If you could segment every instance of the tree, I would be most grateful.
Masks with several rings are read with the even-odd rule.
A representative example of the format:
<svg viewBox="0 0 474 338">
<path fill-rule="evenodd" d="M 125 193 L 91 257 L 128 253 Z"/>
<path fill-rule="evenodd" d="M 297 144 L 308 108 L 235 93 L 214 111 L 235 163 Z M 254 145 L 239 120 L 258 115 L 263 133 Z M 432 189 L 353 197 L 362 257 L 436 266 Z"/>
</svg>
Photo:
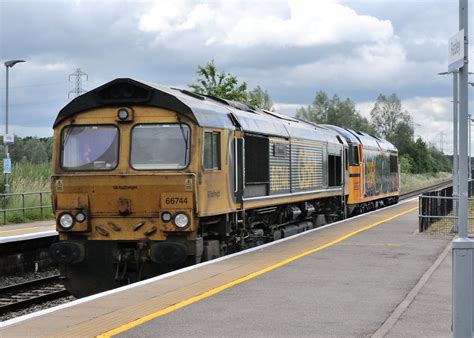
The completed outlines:
<svg viewBox="0 0 474 338">
<path fill-rule="evenodd" d="M 403 173 L 412 173 L 413 169 L 413 159 L 407 154 L 403 155 L 399 155 L 400 171 Z"/>
<path fill-rule="evenodd" d="M 373 108 L 370 114 L 374 126 L 377 133 L 383 137 L 389 139 L 395 132 L 400 123 L 404 123 L 411 128 L 411 117 L 407 111 L 402 111 L 402 105 L 400 100 L 395 93 L 388 96 L 381 94 L 379 95 Z M 411 131 L 412 135 L 413 131 Z"/>
<path fill-rule="evenodd" d="M 52 137 L 44 138 L 30 137 L 31 136 L 22 138 L 20 137 L 15 137 L 15 143 L 9 147 L 9 152 L 13 163 L 28 162 L 37 164 L 42 163 L 47 163 L 51 161 L 52 143 Z M 3 157 L 3 147 L 1 151 Z"/>
<path fill-rule="evenodd" d="M 297 118 L 317 123 L 327 123 L 327 117 L 330 104 L 329 99 L 327 95 L 324 91 L 320 90 L 316 94 L 312 104 L 307 106 L 307 108 L 302 107 L 296 110 L 296 116 Z"/>
<path fill-rule="evenodd" d="M 273 106 L 273 102 L 269 94 L 266 90 L 264 90 L 259 86 L 256 87 L 256 88 L 251 91 L 248 92 L 248 96 L 247 103 L 252 106 L 260 108 L 267 110 L 271 110 Z"/>
<path fill-rule="evenodd" d="M 306 108 L 302 107 L 297 110 L 296 117 L 305 120 L 317 123 L 324 123 L 331 124 L 346 128 L 349 128 L 366 132 L 372 134 L 374 130 L 369 121 L 360 115 L 360 113 L 356 110 L 354 102 L 348 98 L 342 100 L 335 94 L 330 100 L 328 96 L 324 91 L 317 92 L 312 104 Z"/>
<path fill-rule="evenodd" d="M 415 173 L 436 172 L 438 171 L 435 163 L 426 143 L 419 137 L 412 145 L 408 150 L 408 154 L 412 160 L 412 172 Z M 404 156 L 406 154 L 399 154 Z"/>
<path fill-rule="evenodd" d="M 247 91 L 247 83 L 245 82 L 239 84 L 237 77 L 229 73 L 226 74 L 224 71 L 218 71 L 214 63 L 214 59 L 203 66 L 199 65 L 197 72 L 198 77 L 197 84 L 188 85 L 195 93 L 215 96 L 220 98 L 244 102 L 246 102 L 248 94 Z"/>
<path fill-rule="evenodd" d="M 387 140 L 395 145 L 400 153 L 404 154 L 408 153 L 409 149 L 413 146 L 413 138 L 414 134 L 413 129 L 411 125 L 411 121 L 405 120 L 399 122 L 395 127 L 386 137 Z"/>
</svg>

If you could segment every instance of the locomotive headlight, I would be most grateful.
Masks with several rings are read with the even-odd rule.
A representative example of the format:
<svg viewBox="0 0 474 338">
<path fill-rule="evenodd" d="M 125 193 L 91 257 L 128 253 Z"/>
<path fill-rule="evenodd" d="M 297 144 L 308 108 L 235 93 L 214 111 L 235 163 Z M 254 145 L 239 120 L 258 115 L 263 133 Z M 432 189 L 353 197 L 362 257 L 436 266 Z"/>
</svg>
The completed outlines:
<svg viewBox="0 0 474 338">
<path fill-rule="evenodd" d="M 74 219 L 72 215 L 68 213 L 63 213 L 59 218 L 59 225 L 65 229 L 69 229 L 73 226 L 74 222 Z"/>
<path fill-rule="evenodd" d="M 80 223 L 84 222 L 85 218 L 86 220 L 86 215 L 82 212 L 78 212 L 75 216 L 75 220 Z"/>
<path fill-rule="evenodd" d="M 182 213 L 177 213 L 174 219 L 174 223 L 176 227 L 182 229 L 189 225 L 189 218 L 186 214 Z"/>
<path fill-rule="evenodd" d="M 117 112 L 117 116 L 119 120 L 124 121 L 128 119 L 129 118 L 129 114 L 128 110 L 124 108 L 120 108 Z"/>
</svg>

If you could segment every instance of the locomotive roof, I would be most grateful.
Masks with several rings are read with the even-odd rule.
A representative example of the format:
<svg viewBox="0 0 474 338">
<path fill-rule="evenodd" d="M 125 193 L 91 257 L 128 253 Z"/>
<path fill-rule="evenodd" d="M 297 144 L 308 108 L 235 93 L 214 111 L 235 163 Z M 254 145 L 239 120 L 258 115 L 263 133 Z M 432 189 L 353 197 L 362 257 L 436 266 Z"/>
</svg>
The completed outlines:
<svg viewBox="0 0 474 338">
<path fill-rule="evenodd" d="M 338 126 L 325 124 L 321 126 L 323 126 L 325 127 L 333 130 L 345 138 L 346 142 L 352 144 L 359 144 L 361 143 L 359 139 L 349 130 Z"/>
<path fill-rule="evenodd" d="M 362 143 L 367 146 L 392 151 L 396 151 L 395 147 L 389 142 L 364 133 L 329 125 L 321 125 L 297 119 L 274 112 L 255 108 L 246 104 L 210 96 L 193 93 L 186 90 L 166 87 L 161 85 L 139 81 L 127 78 L 119 78 L 94 89 L 74 99 L 60 111 L 54 123 L 54 127 L 64 120 L 85 111 L 102 107 L 117 107 L 132 105 L 151 106 L 171 110 L 188 117 L 203 127 L 225 128 L 233 130 L 240 127 L 247 132 L 277 136 L 287 138 L 298 138 L 319 141 L 334 145 L 338 149 L 341 144 L 352 143 Z"/>
<path fill-rule="evenodd" d="M 234 130 L 237 123 L 244 131 L 255 133 L 291 138 L 301 138 L 336 144 L 341 144 L 340 138 L 332 131 L 320 126 L 277 113 L 254 108 L 243 103 L 193 93 L 186 90 L 171 88 L 151 83 L 143 82 L 127 78 L 119 78 L 107 83 L 84 94 L 74 99 L 60 111 L 54 123 L 54 127 L 65 119 L 88 110 L 106 106 L 113 107 L 132 105 L 152 106 L 171 110 L 190 118 L 203 127 L 225 128 Z"/>
<path fill-rule="evenodd" d="M 362 144 L 366 147 L 373 148 L 385 151 L 397 152 L 397 148 L 393 144 L 386 140 L 379 137 L 368 134 L 367 133 L 332 125 L 323 125 L 336 131 L 345 137 L 348 143 L 357 144 Z"/>
</svg>

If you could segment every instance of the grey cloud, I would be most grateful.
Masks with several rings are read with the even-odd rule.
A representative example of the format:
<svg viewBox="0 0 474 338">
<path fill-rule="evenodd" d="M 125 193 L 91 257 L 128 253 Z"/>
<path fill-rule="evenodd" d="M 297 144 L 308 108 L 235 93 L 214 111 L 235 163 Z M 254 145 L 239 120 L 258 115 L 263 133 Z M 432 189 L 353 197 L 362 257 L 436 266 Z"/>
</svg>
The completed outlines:
<svg viewBox="0 0 474 338">
<path fill-rule="evenodd" d="M 392 42 L 401 44 L 405 51 L 406 61 L 400 72 L 381 81 L 368 81 L 374 68 L 352 69 L 327 75 L 339 57 L 354 58 L 354 51 L 361 45 L 354 43 L 328 44 L 315 47 L 263 46 L 248 48 L 217 45 L 203 46 L 202 32 L 198 30 L 183 32 L 172 41 L 157 40 L 156 34 L 138 30 L 138 18 L 152 4 L 139 2 L 1 1 L 0 6 L 0 59 L 25 58 L 30 63 L 16 66 L 11 73 L 11 100 L 12 122 L 26 126 L 50 127 L 58 110 L 68 102 L 67 93 L 74 85 L 67 82 L 67 76 L 78 66 L 89 74 L 89 81 L 84 83 L 84 88 L 90 89 L 118 77 L 131 77 L 164 84 L 184 86 L 194 82 L 197 65 L 215 59 L 218 66 L 248 82 L 250 87 L 260 85 L 269 91 L 274 101 L 279 103 L 310 104 L 317 90 L 322 89 L 331 95 L 335 93 L 342 97 L 349 97 L 357 102 L 375 100 L 379 93 L 396 93 L 403 99 L 426 96 L 450 96 L 451 80 L 436 75 L 444 66 L 446 55 L 445 46 L 438 41 L 456 30 L 457 2 L 426 1 L 421 3 L 392 1 L 388 2 L 351 1 L 345 2 L 359 13 L 391 21 L 396 37 Z M 317 74 L 301 74 L 294 71 L 297 67 L 321 61 Z M 0 74 L 0 106 L 4 105 L 4 70 Z M 71 68 L 53 69 L 40 65 L 62 63 Z M 285 5 L 273 10 L 285 12 Z M 352 77 L 351 72 L 366 74 Z"/>
</svg>

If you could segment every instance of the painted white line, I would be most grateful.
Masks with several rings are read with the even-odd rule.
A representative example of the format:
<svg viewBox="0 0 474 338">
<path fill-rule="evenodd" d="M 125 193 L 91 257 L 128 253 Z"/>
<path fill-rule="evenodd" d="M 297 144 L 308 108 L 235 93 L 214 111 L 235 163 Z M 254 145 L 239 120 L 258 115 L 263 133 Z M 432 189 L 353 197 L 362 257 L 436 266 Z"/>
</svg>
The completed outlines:
<svg viewBox="0 0 474 338">
<path fill-rule="evenodd" d="M 451 241 L 427 271 L 426 271 L 417 283 L 404 299 L 395 309 L 392 313 L 372 336 L 372 338 L 382 338 L 386 336 L 391 330 L 398 321 L 403 314 L 408 308 L 422 289 L 450 252 L 451 248 Z"/>
<path fill-rule="evenodd" d="M 221 257 L 215 259 L 177 270 L 158 276 L 111 290 L 89 296 L 67 303 L 15 318 L 5 321 L 0 323 L 0 328 L 15 324 L 23 321 L 77 305 L 117 293 L 131 289 L 148 284 L 195 269 L 212 264 L 216 263 L 265 248 L 271 246 L 306 235 L 310 233 L 334 226 L 338 224 L 383 211 L 412 201 L 419 198 L 417 196 L 394 205 L 352 217 L 348 219 L 339 221 L 298 234 L 271 242 L 252 248 L 242 251 Z"/>
<path fill-rule="evenodd" d="M 8 236 L 0 237 L 0 244 L 5 243 L 21 241 L 40 238 L 47 237 L 55 236 L 58 235 L 58 232 L 54 230 L 49 230 L 47 231 L 17 235 Z"/>
</svg>

